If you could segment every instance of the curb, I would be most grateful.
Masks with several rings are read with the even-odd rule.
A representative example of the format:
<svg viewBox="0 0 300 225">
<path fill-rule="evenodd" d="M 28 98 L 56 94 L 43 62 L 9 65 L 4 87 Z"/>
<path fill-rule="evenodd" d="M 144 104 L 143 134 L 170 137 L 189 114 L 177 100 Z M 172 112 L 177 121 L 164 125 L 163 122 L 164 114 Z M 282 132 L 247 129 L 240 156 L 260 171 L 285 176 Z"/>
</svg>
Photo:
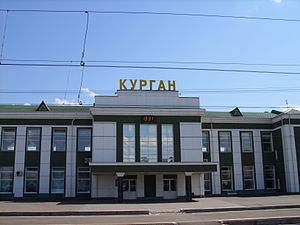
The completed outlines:
<svg viewBox="0 0 300 225">
<path fill-rule="evenodd" d="M 253 210 L 257 210 L 272 209 L 276 209 L 295 208 L 300 208 L 300 205 L 298 204 L 294 205 L 270 205 L 260 206 L 246 207 L 248 206 L 242 207 L 230 207 L 216 208 L 192 209 L 182 209 L 181 208 L 180 213 L 192 213 L 209 212 L 213 212 L 232 211 L 236 211 Z"/>
<path fill-rule="evenodd" d="M 111 211 L 107 210 L 109 211 L 60 211 L 40 212 L 0 212 L 0 216 L 81 216 L 88 215 L 86 216 L 93 215 L 149 215 L 151 211 L 147 210 L 125 210 Z"/>
<path fill-rule="evenodd" d="M 225 225 L 267 225 L 273 224 L 271 225 L 281 224 L 300 223 L 300 217 L 298 216 L 292 216 L 290 217 L 273 217 L 250 219 L 239 219 L 223 220 L 219 220 L 220 224 Z"/>
</svg>

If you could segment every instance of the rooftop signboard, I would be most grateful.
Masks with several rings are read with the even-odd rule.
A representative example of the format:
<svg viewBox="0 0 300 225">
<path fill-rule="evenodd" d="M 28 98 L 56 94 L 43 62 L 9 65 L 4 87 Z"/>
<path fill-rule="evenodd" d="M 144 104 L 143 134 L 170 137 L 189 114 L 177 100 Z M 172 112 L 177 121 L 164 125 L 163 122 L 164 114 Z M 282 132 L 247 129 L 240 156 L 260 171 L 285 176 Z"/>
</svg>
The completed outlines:
<svg viewBox="0 0 300 225">
<path fill-rule="evenodd" d="M 176 91 L 176 83 L 177 82 L 168 80 L 169 81 L 159 80 L 148 80 L 124 79 L 120 79 L 119 84 L 119 90 L 137 90 L 164 91 Z"/>
</svg>

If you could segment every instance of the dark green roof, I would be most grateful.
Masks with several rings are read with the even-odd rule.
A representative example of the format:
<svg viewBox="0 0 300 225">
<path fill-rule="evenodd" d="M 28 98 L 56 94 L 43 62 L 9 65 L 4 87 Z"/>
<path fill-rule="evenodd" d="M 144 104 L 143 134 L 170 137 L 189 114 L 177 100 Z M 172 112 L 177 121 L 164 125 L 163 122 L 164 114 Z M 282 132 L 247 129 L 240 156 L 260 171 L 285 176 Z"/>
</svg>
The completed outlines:
<svg viewBox="0 0 300 225">
<path fill-rule="evenodd" d="M 277 116 L 278 115 L 273 113 L 267 112 L 242 112 L 242 116 L 238 117 L 241 118 L 273 118 Z M 234 118 L 237 116 L 233 116 L 230 112 L 219 112 L 209 111 L 205 111 L 205 117 L 214 118 Z"/>
<path fill-rule="evenodd" d="M 0 112 L 35 112 L 38 107 L 38 105 L 0 105 Z M 89 112 L 90 108 L 89 106 L 50 106 L 48 105 L 50 112 Z"/>
</svg>

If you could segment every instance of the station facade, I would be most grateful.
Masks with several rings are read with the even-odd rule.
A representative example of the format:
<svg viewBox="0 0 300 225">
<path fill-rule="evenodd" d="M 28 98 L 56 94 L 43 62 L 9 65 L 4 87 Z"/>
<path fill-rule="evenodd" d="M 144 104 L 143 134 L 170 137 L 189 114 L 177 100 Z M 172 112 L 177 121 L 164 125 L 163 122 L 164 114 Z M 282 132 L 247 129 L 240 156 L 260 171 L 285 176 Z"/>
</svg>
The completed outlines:
<svg viewBox="0 0 300 225">
<path fill-rule="evenodd" d="M 82 197 L 102 199 L 172 199 L 181 198 L 189 200 L 196 197 L 245 193 L 249 194 L 264 193 L 299 193 L 300 171 L 300 111 L 292 110 L 284 113 L 276 111 L 268 112 L 241 112 L 237 107 L 229 112 L 211 112 L 201 109 L 198 97 L 180 97 L 176 90 L 118 90 L 115 96 L 96 96 L 94 106 L 48 106 L 43 102 L 38 106 L 0 106 L 0 126 L 1 138 L 0 161 L 0 198 L 24 198 L 28 197 L 49 198 L 65 198 Z"/>
</svg>

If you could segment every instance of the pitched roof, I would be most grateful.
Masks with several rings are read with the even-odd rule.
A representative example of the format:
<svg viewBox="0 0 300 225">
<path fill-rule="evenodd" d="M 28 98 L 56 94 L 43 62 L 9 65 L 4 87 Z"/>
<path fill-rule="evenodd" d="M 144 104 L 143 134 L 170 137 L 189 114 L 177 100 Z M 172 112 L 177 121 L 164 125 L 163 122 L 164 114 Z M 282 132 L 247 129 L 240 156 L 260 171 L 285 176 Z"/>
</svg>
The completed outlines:
<svg viewBox="0 0 300 225">
<path fill-rule="evenodd" d="M 31 106 L 25 105 L 0 105 L 0 112 L 36 112 L 36 110 L 38 106 L 36 105 L 29 105 Z M 90 108 L 90 106 L 67 106 L 63 105 L 65 106 L 48 106 L 49 110 L 52 112 L 89 112 Z"/>
<path fill-rule="evenodd" d="M 278 115 L 273 113 L 267 112 L 242 112 L 243 118 L 273 118 L 277 116 Z M 229 112 L 221 112 L 209 111 L 205 111 L 204 113 L 205 117 L 216 118 L 227 118 L 236 117 Z"/>
</svg>

